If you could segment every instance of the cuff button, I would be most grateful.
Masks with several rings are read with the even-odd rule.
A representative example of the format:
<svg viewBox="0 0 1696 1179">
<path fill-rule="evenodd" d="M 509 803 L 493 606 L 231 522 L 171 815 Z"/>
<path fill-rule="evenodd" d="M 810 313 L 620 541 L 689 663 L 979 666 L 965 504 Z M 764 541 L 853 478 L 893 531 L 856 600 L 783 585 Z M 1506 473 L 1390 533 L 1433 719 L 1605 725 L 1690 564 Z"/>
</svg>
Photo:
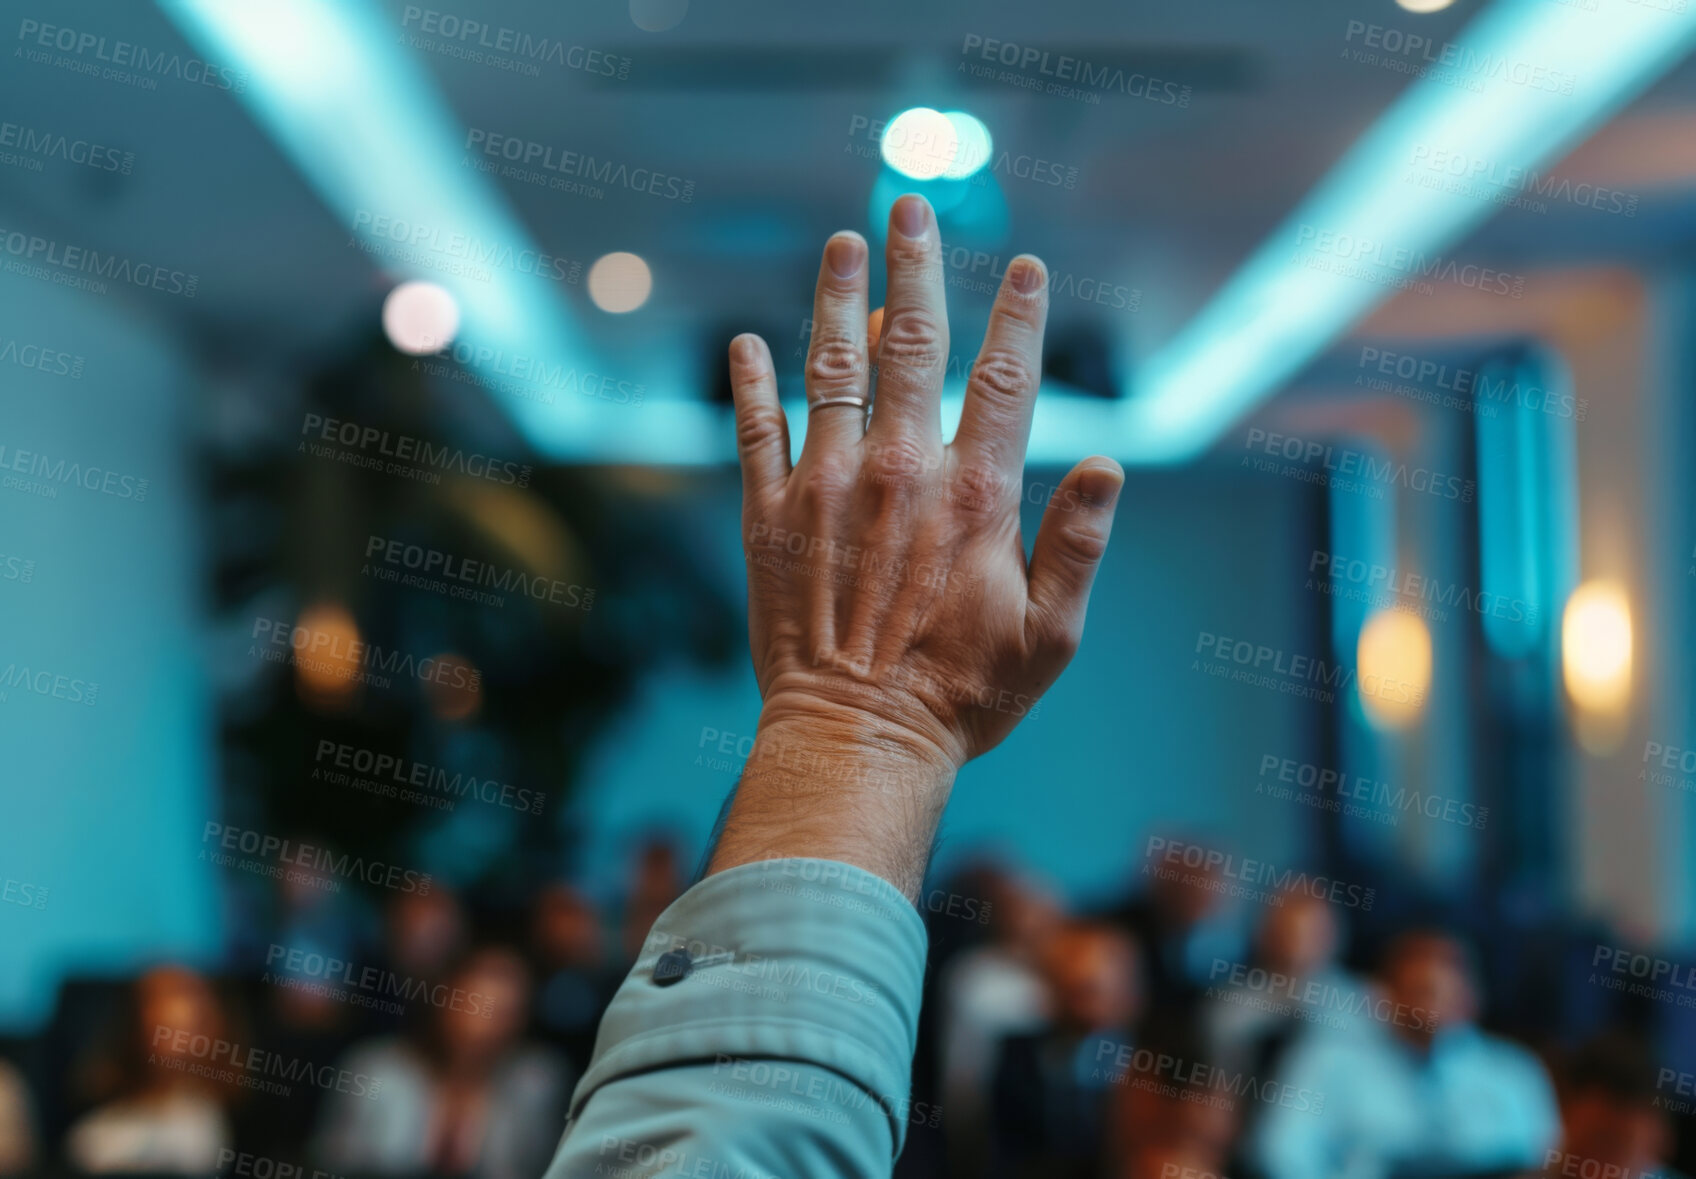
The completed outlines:
<svg viewBox="0 0 1696 1179">
<path fill-rule="evenodd" d="M 690 971 L 693 964 L 691 956 L 686 950 L 672 950 L 661 955 L 656 962 L 652 972 L 652 981 L 659 986 L 669 986 L 681 981 Z"/>
</svg>

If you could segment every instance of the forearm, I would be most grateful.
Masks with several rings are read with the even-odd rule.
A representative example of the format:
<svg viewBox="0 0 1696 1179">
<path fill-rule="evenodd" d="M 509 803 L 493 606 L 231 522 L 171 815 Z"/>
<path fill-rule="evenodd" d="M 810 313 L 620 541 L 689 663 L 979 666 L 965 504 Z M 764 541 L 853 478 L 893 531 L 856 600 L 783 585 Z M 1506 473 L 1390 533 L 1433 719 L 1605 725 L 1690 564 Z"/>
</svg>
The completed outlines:
<svg viewBox="0 0 1696 1179">
<path fill-rule="evenodd" d="M 907 1093 L 926 963 L 925 927 L 917 912 L 885 882 L 849 865 L 787 858 L 715 873 L 691 888 L 660 916 L 601 1023 L 594 1057 L 573 1097 L 568 1130 L 547 1176 L 558 1179 L 587 1175 L 735 1174 L 762 1179 L 835 1179 L 886 1176 L 911 1124 L 934 1124 L 934 1109 L 912 1107 Z"/>
<path fill-rule="evenodd" d="M 955 778 L 956 763 L 931 740 L 879 722 L 852 708 L 810 708 L 805 711 L 767 708 L 718 844 L 707 866 L 710 874 L 755 861 L 791 857 L 826 859 L 852 864 L 887 880 L 913 901 L 920 894 L 932 843 Z"/>
</svg>

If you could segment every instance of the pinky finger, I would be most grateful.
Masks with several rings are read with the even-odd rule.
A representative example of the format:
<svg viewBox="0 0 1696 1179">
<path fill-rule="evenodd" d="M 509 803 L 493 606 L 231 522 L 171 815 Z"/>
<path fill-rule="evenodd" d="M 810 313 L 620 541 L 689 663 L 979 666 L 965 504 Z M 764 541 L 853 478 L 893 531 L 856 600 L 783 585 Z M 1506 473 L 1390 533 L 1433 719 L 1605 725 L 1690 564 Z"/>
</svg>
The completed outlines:
<svg viewBox="0 0 1696 1179">
<path fill-rule="evenodd" d="M 779 400 L 774 368 L 768 347 L 758 335 L 746 332 L 732 340 L 729 350 L 729 369 L 734 401 L 738 452 L 743 478 L 744 497 L 750 506 L 782 486 L 790 473 L 790 447 L 787 422 Z"/>
</svg>

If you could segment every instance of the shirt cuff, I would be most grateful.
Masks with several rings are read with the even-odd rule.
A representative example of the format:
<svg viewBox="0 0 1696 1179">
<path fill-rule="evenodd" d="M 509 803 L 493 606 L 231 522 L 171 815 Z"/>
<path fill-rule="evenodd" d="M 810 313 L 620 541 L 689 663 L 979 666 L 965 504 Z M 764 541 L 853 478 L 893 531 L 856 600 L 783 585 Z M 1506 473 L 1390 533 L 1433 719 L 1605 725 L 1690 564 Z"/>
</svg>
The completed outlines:
<svg viewBox="0 0 1696 1179">
<path fill-rule="evenodd" d="M 792 1060 L 832 1070 L 854 1082 L 889 1118 L 896 1155 L 902 1149 L 908 1120 L 910 1080 L 927 949 L 925 925 L 909 900 L 887 881 L 859 868 L 830 860 L 787 858 L 746 864 L 706 877 L 658 917 L 635 964 L 602 1019 L 593 1060 L 572 1097 L 573 1120 L 599 1087 L 636 1072 L 707 1061 L 723 1069 L 725 1081 L 782 1086 L 793 1071 L 750 1067 L 750 1060 Z"/>
</svg>

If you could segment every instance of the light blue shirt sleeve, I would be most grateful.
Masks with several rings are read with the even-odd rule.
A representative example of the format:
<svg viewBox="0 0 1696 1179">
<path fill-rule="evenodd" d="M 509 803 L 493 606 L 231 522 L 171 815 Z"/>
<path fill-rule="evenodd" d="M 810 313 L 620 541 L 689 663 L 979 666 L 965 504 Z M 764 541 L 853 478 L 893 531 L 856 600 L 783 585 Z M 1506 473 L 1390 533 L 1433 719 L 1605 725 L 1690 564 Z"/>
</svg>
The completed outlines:
<svg viewBox="0 0 1696 1179">
<path fill-rule="evenodd" d="M 847 864 L 815 859 L 781 859 L 748 864 L 706 877 L 658 918 L 638 959 L 602 1019 L 592 1062 L 573 1095 L 567 1127 L 546 1179 L 684 1177 L 719 1179 L 833 1179 L 889 1176 L 910 1122 L 932 1120 L 936 1111 L 912 1106 L 908 1096 L 927 946 L 924 924 L 910 902 L 883 879 Z"/>
</svg>

